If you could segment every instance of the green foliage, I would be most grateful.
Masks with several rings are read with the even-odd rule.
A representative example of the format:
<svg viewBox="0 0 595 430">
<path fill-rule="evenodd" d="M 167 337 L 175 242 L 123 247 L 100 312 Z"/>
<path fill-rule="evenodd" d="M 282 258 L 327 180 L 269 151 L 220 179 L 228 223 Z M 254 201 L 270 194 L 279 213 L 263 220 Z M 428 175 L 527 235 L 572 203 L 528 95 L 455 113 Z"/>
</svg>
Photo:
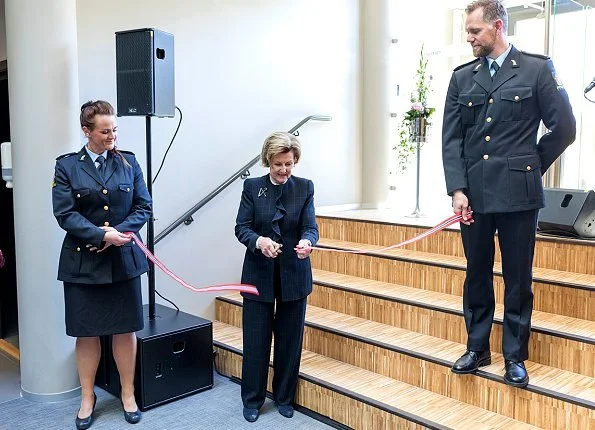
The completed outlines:
<svg viewBox="0 0 595 430">
<path fill-rule="evenodd" d="M 410 158 L 415 154 L 417 147 L 417 143 L 413 125 L 415 118 L 426 118 L 426 125 L 430 125 L 429 117 L 435 112 L 435 108 L 427 106 L 427 100 L 428 96 L 431 91 L 430 85 L 432 78 L 427 69 L 428 63 L 423 51 L 424 48 L 422 44 L 418 66 L 415 77 L 415 87 L 410 96 L 411 107 L 404 113 L 398 131 L 398 144 L 392 149 L 397 151 L 398 170 L 402 172 L 407 168 Z"/>
</svg>

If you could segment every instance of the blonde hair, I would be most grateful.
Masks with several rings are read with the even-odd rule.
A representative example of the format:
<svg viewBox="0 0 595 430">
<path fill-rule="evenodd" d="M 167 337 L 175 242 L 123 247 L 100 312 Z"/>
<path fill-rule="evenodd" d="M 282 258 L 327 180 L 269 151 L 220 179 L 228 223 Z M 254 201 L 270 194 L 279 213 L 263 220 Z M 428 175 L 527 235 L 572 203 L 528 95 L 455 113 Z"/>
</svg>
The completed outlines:
<svg viewBox="0 0 595 430">
<path fill-rule="evenodd" d="M 263 145 L 261 153 L 261 164 L 265 167 L 270 167 L 271 160 L 276 156 L 283 153 L 293 152 L 295 163 L 299 161 L 301 154 L 301 144 L 297 137 L 292 134 L 285 132 L 275 132 L 266 138 Z"/>
<path fill-rule="evenodd" d="M 500 0 L 475 0 L 468 5 L 465 11 L 468 16 L 470 14 L 479 8 L 483 8 L 483 18 L 485 23 L 492 24 L 497 20 L 501 19 L 503 23 L 503 32 L 506 33 L 508 28 L 508 14 L 506 8 Z"/>
</svg>

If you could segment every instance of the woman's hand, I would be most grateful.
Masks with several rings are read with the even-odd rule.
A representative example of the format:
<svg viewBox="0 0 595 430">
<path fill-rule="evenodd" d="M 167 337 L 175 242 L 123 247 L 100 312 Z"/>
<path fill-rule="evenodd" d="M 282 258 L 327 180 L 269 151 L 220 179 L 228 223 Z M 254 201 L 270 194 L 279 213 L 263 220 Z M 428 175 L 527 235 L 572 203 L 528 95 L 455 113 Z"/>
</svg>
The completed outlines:
<svg viewBox="0 0 595 430">
<path fill-rule="evenodd" d="M 87 245 L 87 248 L 91 251 L 103 252 L 107 248 L 112 245 L 116 246 L 120 246 L 128 243 L 131 239 L 131 237 L 123 233 L 118 232 L 115 228 L 103 226 L 99 227 L 106 232 L 103 239 L 104 245 L 101 249 L 98 249 L 94 246 L 90 244 Z"/>
<path fill-rule="evenodd" d="M 282 244 L 278 244 L 267 237 L 262 237 L 259 242 L 259 249 L 261 250 L 262 254 L 269 258 L 275 258 L 282 252 L 281 250 Z"/>
<path fill-rule="evenodd" d="M 303 259 L 307 258 L 310 254 L 312 250 L 310 241 L 306 239 L 301 239 L 295 249 L 297 256 L 299 259 Z"/>
</svg>

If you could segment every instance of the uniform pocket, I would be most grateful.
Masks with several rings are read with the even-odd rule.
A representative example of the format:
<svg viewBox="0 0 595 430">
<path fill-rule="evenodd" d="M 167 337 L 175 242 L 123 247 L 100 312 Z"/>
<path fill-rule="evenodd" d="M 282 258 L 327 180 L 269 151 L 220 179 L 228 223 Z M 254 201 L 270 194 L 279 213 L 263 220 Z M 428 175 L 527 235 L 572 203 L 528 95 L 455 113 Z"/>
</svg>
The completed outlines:
<svg viewBox="0 0 595 430">
<path fill-rule="evenodd" d="M 529 204 L 538 202 L 541 197 L 541 160 L 537 154 L 531 154 L 527 155 L 521 155 L 508 157 L 509 179 L 509 190 L 510 204 L 514 206 Z"/>
<path fill-rule="evenodd" d="M 62 250 L 60 257 L 60 269 L 65 273 L 71 276 L 77 277 L 81 274 L 82 254 L 82 250 L 78 247 L 73 247 L 65 246 Z"/>
<path fill-rule="evenodd" d="M 119 190 L 123 192 L 128 193 L 133 191 L 133 185 L 131 184 L 120 184 L 119 186 Z"/>
<path fill-rule="evenodd" d="M 528 111 L 532 96 L 532 87 L 517 87 L 513 88 L 501 88 L 502 116 L 502 121 L 515 121 L 529 118 L 529 115 Z"/>
<path fill-rule="evenodd" d="M 90 190 L 89 188 L 85 188 L 83 189 L 74 189 L 73 191 L 73 195 L 76 200 L 84 199 L 84 198 L 89 196 L 90 194 Z"/>
<path fill-rule="evenodd" d="M 484 94 L 460 94 L 458 100 L 460 107 L 462 123 L 464 125 L 469 125 L 476 124 L 479 118 L 482 108 L 485 103 L 486 95 Z"/>
</svg>

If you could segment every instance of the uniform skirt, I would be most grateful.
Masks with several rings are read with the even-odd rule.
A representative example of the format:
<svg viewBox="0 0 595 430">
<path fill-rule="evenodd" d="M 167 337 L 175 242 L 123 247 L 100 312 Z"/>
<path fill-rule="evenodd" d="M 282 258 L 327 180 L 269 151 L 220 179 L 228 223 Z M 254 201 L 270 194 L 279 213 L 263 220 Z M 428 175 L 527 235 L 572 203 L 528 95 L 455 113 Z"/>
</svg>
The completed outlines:
<svg viewBox="0 0 595 430">
<path fill-rule="evenodd" d="M 140 276 L 127 280 L 109 284 L 85 284 L 64 282 L 65 312 L 66 334 L 73 337 L 87 337 L 109 335 L 133 332 L 143 329 L 144 325 Z"/>
</svg>

